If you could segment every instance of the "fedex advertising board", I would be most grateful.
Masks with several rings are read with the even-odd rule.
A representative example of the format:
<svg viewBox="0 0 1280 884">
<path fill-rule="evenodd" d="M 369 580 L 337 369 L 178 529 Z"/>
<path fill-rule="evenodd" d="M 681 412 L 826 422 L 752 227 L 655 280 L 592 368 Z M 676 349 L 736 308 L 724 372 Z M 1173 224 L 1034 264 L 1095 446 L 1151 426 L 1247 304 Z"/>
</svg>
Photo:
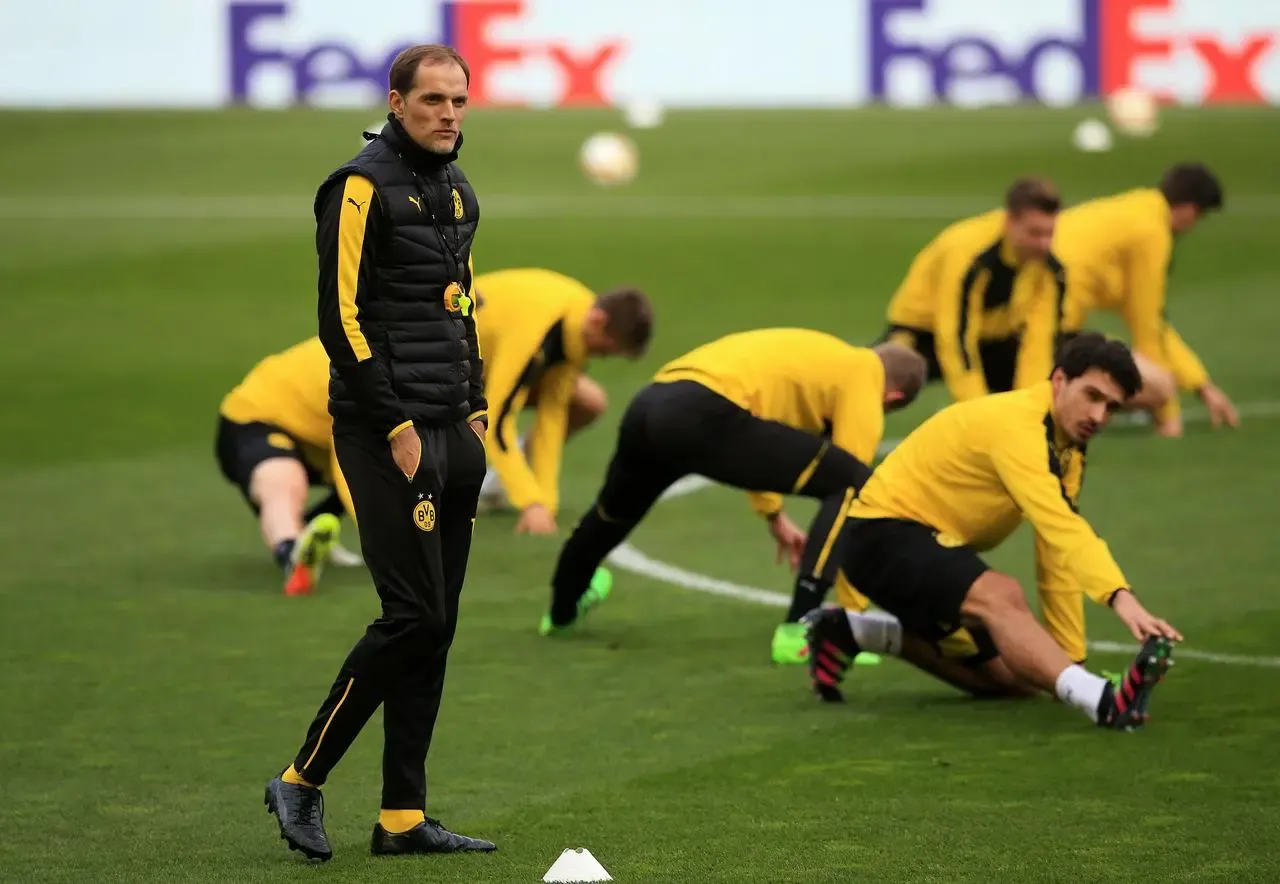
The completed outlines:
<svg viewBox="0 0 1280 884">
<path fill-rule="evenodd" d="M 866 93 L 871 100 L 900 105 L 947 103 L 969 105 L 1031 101 L 1062 105 L 1095 98 L 1131 84 L 1151 89 L 1167 100 L 1183 103 L 1280 103 L 1280 4 L 1263 0 L 995 0 L 868 0 L 866 7 Z"/>
<path fill-rule="evenodd" d="M 214 107 L 233 103 L 265 108 L 300 105 L 382 107 L 390 61 L 403 46 L 422 41 L 448 41 L 469 59 L 476 105 L 597 106 L 646 97 L 679 107 L 769 107 L 960 104 L 965 105 L 1035 101 L 1060 105 L 1097 97 L 1129 83 L 1144 86 L 1174 101 L 1192 104 L 1226 102 L 1280 104 L 1280 2 L 1276 0 L 794 0 L 770 4 L 714 0 L 367 0 L 273 0 L 11 0 L 0 5 L 0 105 L 36 107 Z"/>
<path fill-rule="evenodd" d="M 655 98 L 670 106 L 738 106 L 849 105 L 855 102 L 856 48 L 850 40 L 860 24 L 861 5 L 847 0 L 793 0 L 786 4 L 745 4 L 737 0 L 367 0 L 206 0 L 16 0 L 0 3 L 0 104 L 35 106 L 383 106 L 390 62 L 403 46 L 437 40 L 455 46 L 470 63 L 472 98 L 476 105 L 597 106 L 633 98 Z M 74 66 L 50 61 L 58 58 L 77 58 Z"/>
<path fill-rule="evenodd" d="M 786 8 L 763 7 L 743 16 L 739 0 L 647 0 L 643 2 L 592 2 L 588 0 L 461 0 L 441 2 L 382 0 L 376 17 L 348 21 L 350 5 L 329 0 L 235 0 L 227 5 L 227 98 L 234 103 L 331 103 L 345 91 L 370 103 L 384 100 L 389 66 L 398 50 L 415 42 L 438 41 L 454 46 L 467 60 L 471 73 L 470 99 L 478 105 L 604 106 L 630 97 L 652 97 L 674 105 L 763 104 L 792 101 L 804 94 L 810 103 L 847 104 L 851 100 L 852 54 L 846 38 L 856 19 L 854 8 L 840 0 L 801 0 L 821 13 L 807 22 L 796 20 Z M 790 72 L 760 62 L 776 51 L 777 34 L 786 31 L 810 51 L 794 55 Z"/>
<path fill-rule="evenodd" d="M 525 0 L 492 0 L 430 4 L 417 0 L 397 0 L 377 6 L 377 15 L 352 17 L 335 21 L 332 4 L 307 3 L 303 0 L 245 0 L 227 5 L 227 98 L 234 103 L 332 104 L 339 103 L 377 104 L 386 93 L 389 69 L 395 56 L 404 48 L 419 42 L 443 42 L 456 48 L 468 62 L 471 74 L 471 98 L 478 105 L 509 101 L 520 104 L 531 95 L 558 106 L 606 105 L 606 84 L 628 43 L 616 34 L 593 34 L 584 41 L 562 31 L 547 34 L 511 36 L 512 26 L 528 25 L 531 11 Z M 524 97 L 503 90 L 501 78 L 515 66 L 524 80 Z"/>
</svg>

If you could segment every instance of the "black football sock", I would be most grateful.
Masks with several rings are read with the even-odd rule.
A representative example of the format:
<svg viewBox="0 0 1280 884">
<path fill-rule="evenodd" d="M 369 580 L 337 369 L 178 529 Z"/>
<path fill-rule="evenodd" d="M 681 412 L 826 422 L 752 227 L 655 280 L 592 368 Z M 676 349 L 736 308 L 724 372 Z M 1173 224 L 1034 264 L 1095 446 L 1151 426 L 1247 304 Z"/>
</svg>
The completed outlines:
<svg viewBox="0 0 1280 884">
<path fill-rule="evenodd" d="M 553 593 L 550 614 L 552 623 L 557 626 L 567 625 L 576 618 L 578 601 L 585 593 L 597 568 L 609 553 L 622 542 L 635 524 L 609 521 L 601 517 L 597 507 L 593 507 L 581 520 L 562 549 L 552 579 Z"/>
<path fill-rule="evenodd" d="M 273 556 L 278 566 L 283 569 L 288 567 L 291 561 L 292 552 L 296 541 L 295 539 L 287 539 L 277 544 L 273 551 Z"/>
<path fill-rule="evenodd" d="M 810 525 L 797 572 L 800 576 L 795 583 L 792 600 L 785 622 L 797 622 L 805 614 L 821 605 L 828 591 L 834 582 L 839 560 L 839 534 L 844 522 L 844 512 L 848 488 L 823 499 Z"/>
<path fill-rule="evenodd" d="M 319 501 L 304 514 L 304 523 L 308 524 L 318 516 L 324 514 L 330 514 L 341 518 L 345 512 L 345 508 L 340 497 L 336 491 L 332 491 L 324 498 Z"/>
<path fill-rule="evenodd" d="M 821 606 L 830 584 L 815 576 L 806 576 L 798 579 L 795 584 L 791 604 L 784 622 L 791 623 L 798 622 L 804 615 Z"/>
</svg>

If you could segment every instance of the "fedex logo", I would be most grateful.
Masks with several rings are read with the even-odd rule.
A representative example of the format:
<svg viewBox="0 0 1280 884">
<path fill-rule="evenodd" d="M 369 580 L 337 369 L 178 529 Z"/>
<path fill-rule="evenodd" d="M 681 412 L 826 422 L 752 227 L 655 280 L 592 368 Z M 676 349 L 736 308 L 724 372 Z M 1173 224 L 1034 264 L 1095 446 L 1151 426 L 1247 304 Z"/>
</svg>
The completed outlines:
<svg viewBox="0 0 1280 884">
<path fill-rule="evenodd" d="M 1068 104 L 1099 93 L 1098 0 L 1037 0 L 1031 3 L 1001 0 L 983 2 L 981 15 L 967 0 L 868 0 L 869 92 L 874 99 L 900 103 L 1010 103 L 1051 97 L 1051 103 Z"/>
<path fill-rule="evenodd" d="M 255 103 L 255 79 L 265 76 L 283 80 L 286 103 L 312 104 L 327 95 L 353 90 L 361 101 L 379 100 L 385 95 L 390 65 L 399 52 L 415 43 L 437 41 L 453 46 L 467 60 L 471 75 L 470 98 L 474 104 L 523 104 L 535 99 L 559 106 L 599 106 L 608 104 L 605 79 L 624 46 L 619 39 L 604 40 L 586 48 L 573 48 L 557 40 L 497 39 L 493 34 L 527 18 L 527 0 L 465 0 L 439 3 L 434 23 L 429 15 L 422 15 L 423 28 L 405 27 L 398 36 L 371 48 L 368 40 L 354 41 L 352 30 L 368 31 L 370 24 L 353 19 L 355 7 L 344 4 L 309 4 L 302 0 L 258 0 L 228 4 L 229 99 L 234 103 Z M 529 82 L 558 81 L 558 89 L 550 86 L 539 95 L 504 100 L 495 84 L 510 72 Z M 300 30 L 340 34 L 345 38 L 286 39 Z M 538 66 L 553 76 L 538 80 Z M 419 0 L 412 5 L 424 13 Z"/>
<path fill-rule="evenodd" d="M 873 98 L 892 103 L 1007 103 L 1029 100 L 1061 105 L 1108 94 L 1131 84 L 1153 89 L 1168 99 L 1196 103 L 1280 101 L 1280 7 L 1246 0 L 1042 0 L 1031 4 L 1013 0 L 988 0 L 989 14 L 974 17 L 972 4 L 959 0 L 868 0 L 868 90 Z"/>
<path fill-rule="evenodd" d="M 1101 83 L 1104 94 L 1132 85 L 1156 89 L 1165 99 L 1209 103 L 1280 103 L 1280 52 L 1276 51 L 1280 27 L 1280 9 L 1269 3 L 1223 8 L 1224 4 L 1206 0 L 1104 0 L 1102 19 Z M 1150 70 L 1155 76 L 1142 76 Z"/>
</svg>

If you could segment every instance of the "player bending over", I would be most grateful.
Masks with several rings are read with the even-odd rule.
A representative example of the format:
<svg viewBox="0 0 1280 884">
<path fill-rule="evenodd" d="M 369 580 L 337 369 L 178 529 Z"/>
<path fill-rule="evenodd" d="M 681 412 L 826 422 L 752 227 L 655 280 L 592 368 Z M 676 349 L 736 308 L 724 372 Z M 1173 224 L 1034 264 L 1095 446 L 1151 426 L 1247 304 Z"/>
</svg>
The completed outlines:
<svg viewBox="0 0 1280 884">
<path fill-rule="evenodd" d="M 1062 213 L 1053 248 L 1067 266 L 1070 283 L 1062 323 L 1063 331 L 1069 336 L 1083 329 L 1092 310 L 1115 312 L 1124 318 L 1142 377 L 1142 389 L 1126 407 L 1153 413 L 1159 436 L 1178 437 L 1184 432 L 1178 390 L 1194 391 L 1204 403 L 1214 426 L 1238 424 L 1239 414 L 1232 402 L 1210 379 L 1204 365 L 1166 319 L 1166 287 L 1175 239 L 1191 231 L 1204 216 L 1223 207 L 1223 190 L 1216 176 L 1201 163 L 1180 163 L 1166 170 L 1158 188 L 1140 188 L 1073 206 Z"/>
<path fill-rule="evenodd" d="M 903 344 L 919 351 L 929 363 L 929 380 L 943 379 L 956 402 L 987 394 L 1027 387 L 1047 377 L 1052 368 L 1054 343 L 1066 283 L 1062 265 L 1051 251 L 1061 201 L 1055 187 L 1046 180 L 1028 177 L 1015 181 L 1005 194 L 1004 207 L 950 224 L 917 254 L 888 307 L 888 327 L 882 339 Z"/>
<path fill-rule="evenodd" d="M 346 487 L 332 450 L 332 420 L 328 410 L 329 359 L 317 337 L 265 358 L 222 400 L 215 453 L 223 476 L 238 488 L 258 518 L 263 541 L 284 573 L 285 595 L 310 594 L 318 584 L 326 560 L 341 565 L 362 565 L 360 557 L 338 545 L 341 514 L 353 511 Z M 306 505 L 309 487 L 326 487 L 329 495 L 308 510 Z"/>
<path fill-rule="evenodd" d="M 483 305 L 477 312 L 478 337 L 485 364 L 485 394 L 497 428 L 487 449 L 491 465 L 480 494 L 487 507 L 497 507 L 503 495 L 520 514 L 515 533 L 555 534 L 562 450 L 568 437 L 594 422 L 607 407 L 605 391 L 584 373 L 590 358 L 622 355 L 635 360 L 646 352 L 653 330 L 653 309 L 645 293 L 625 287 L 597 295 L 577 280 L 544 268 L 505 269 L 477 276 L 475 284 Z M 529 443 L 518 437 L 517 420 L 526 407 L 536 411 Z"/>
<path fill-rule="evenodd" d="M 1106 546 L 1076 509 L 1088 442 L 1140 387 L 1139 372 L 1125 344 L 1086 332 L 1064 347 L 1050 379 L 1030 388 L 952 405 L 927 420 L 886 457 L 850 505 L 840 565 L 856 588 L 891 616 L 881 621 L 881 629 L 853 631 L 843 610 L 831 609 L 811 616 L 809 671 L 818 695 L 832 697 L 852 658 L 867 640 L 870 650 L 900 653 L 905 634 L 936 644 L 962 627 L 981 627 L 1000 656 L 985 673 L 1011 687 L 1053 692 L 1106 728 L 1132 729 L 1145 723 L 1150 695 L 1171 661 L 1172 641 L 1182 638 L 1169 624 L 1149 613 L 1139 602 Z M 1096 602 L 1111 607 L 1143 646 L 1118 687 L 1075 662 L 1032 614 L 1017 580 L 989 568 L 977 553 L 996 547 L 1026 518 L 1034 527 L 1042 572 L 1058 573 Z"/>
<path fill-rule="evenodd" d="M 779 549 L 795 568 L 807 536 L 781 511 L 784 493 L 822 499 L 862 486 L 881 437 L 885 412 L 913 402 L 925 379 L 924 359 L 909 349 L 889 343 L 873 349 L 855 347 L 820 331 L 774 328 L 731 334 L 667 363 L 630 403 L 620 422 L 617 444 L 601 491 L 562 549 L 552 578 L 552 603 L 539 628 L 546 635 L 569 626 L 608 594 L 608 583 L 592 580 L 600 563 L 632 531 L 667 487 L 690 473 L 749 491 L 753 507 L 766 521 Z"/>
</svg>

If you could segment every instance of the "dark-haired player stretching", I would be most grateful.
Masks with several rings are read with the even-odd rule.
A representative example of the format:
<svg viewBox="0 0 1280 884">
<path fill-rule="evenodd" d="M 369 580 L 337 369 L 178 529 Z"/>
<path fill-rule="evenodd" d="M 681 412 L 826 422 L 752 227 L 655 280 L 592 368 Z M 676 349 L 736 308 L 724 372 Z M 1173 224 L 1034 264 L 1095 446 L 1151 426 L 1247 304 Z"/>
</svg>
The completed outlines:
<svg viewBox="0 0 1280 884">
<path fill-rule="evenodd" d="M 854 586 L 890 615 L 848 615 L 838 607 L 810 614 L 810 671 L 814 689 L 823 699 L 839 700 L 839 682 L 859 649 L 901 654 L 905 635 L 937 645 L 964 627 L 989 637 L 992 659 L 971 658 L 976 692 L 979 674 L 1011 691 L 1051 691 L 1104 727 L 1133 730 L 1146 722 L 1149 696 L 1171 662 L 1173 642 L 1182 638 L 1168 623 L 1150 614 L 1139 602 L 1106 546 L 1076 509 L 1088 442 L 1139 388 L 1140 374 L 1126 345 L 1087 332 L 1063 349 L 1050 379 L 1030 388 L 955 404 L 928 419 L 880 464 L 849 509 L 840 563 Z M 1118 687 L 1074 662 L 1035 618 L 1016 579 L 990 569 L 978 554 L 1005 540 L 1025 518 L 1035 528 L 1042 569 L 1068 575 L 1080 593 L 1111 608 L 1144 645 Z"/>
</svg>

